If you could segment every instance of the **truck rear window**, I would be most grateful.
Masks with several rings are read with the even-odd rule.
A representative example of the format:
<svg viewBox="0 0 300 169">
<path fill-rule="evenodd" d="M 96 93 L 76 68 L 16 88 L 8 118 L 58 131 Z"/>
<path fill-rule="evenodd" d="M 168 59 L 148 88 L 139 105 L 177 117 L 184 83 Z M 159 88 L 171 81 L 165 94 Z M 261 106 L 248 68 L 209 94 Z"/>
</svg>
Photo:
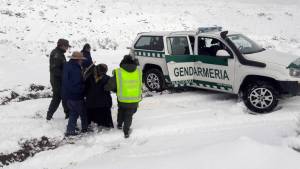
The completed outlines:
<svg viewBox="0 0 300 169">
<path fill-rule="evenodd" d="M 151 50 L 158 51 L 162 51 L 164 48 L 163 41 L 163 37 L 161 36 L 141 36 L 137 42 L 136 43 L 134 47 L 136 49 Z"/>
<path fill-rule="evenodd" d="M 167 37 L 167 42 L 168 50 L 169 54 L 174 55 L 190 55 L 189 46 L 188 40 L 187 37 L 169 37 L 168 39 Z"/>
</svg>

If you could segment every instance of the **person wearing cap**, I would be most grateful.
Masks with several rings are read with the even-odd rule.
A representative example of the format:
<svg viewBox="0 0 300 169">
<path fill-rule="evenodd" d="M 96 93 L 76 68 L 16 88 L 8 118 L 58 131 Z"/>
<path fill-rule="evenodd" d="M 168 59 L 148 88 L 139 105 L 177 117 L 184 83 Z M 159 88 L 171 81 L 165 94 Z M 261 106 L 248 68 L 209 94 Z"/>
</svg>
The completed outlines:
<svg viewBox="0 0 300 169">
<path fill-rule="evenodd" d="M 84 60 L 86 60 L 83 56 L 81 52 L 72 52 L 72 55 L 69 60 L 65 65 L 63 73 L 62 92 L 62 97 L 67 101 L 67 105 L 70 111 L 69 112 L 69 119 L 66 132 L 65 134 L 66 136 L 70 136 L 77 135 L 75 131 L 76 126 L 78 117 L 80 116 L 81 122 L 81 131 L 83 132 L 87 132 L 88 125 L 87 124 L 87 119 L 85 110 L 84 105 L 84 83 L 82 75 L 82 64 Z"/>
<path fill-rule="evenodd" d="M 104 89 L 108 91 L 113 91 L 117 93 L 118 107 L 117 126 L 118 130 L 123 128 L 124 136 L 126 138 L 128 138 L 131 132 L 130 126 L 131 128 L 133 114 L 136 113 L 139 103 L 142 99 L 142 74 L 141 70 L 137 67 L 138 65 L 137 61 L 133 59 L 130 55 L 125 55 L 123 59 L 120 64 L 120 68 L 113 70 L 113 77 L 110 79 Z"/>
<path fill-rule="evenodd" d="M 88 124 L 91 124 L 92 121 L 96 123 L 98 126 L 100 131 L 103 129 L 109 129 L 114 127 L 113 124 L 111 113 L 112 102 L 112 98 L 110 92 L 111 91 L 105 91 L 104 88 L 110 78 L 110 76 L 106 75 L 106 73 L 108 69 L 106 64 L 99 64 L 94 67 L 93 72 L 87 79 L 85 83 L 86 87 L 86 106 L 87 110 Z"/>
<path fill-rule="evenodd" d="M 47 120 L 51 120 L 59 105 L 61 101 L 62 100 L 62 103 L 65 115 L 65 118 L 68 118 L 68 112 L 69 112 L 65 101 L 63 100 L 61 98 L 61 87 L 62 81 L 63 67 L 66 62 L 66 59 L 64 53 L 68 50 L 69 46 L 70 48 L 69 41 L 65 39 L 59 39 L 57 43 L 57 47 L 53 50 L 52 51 L 50 55 L 50 81 L 52 88 L 53 93 L 51 102 L 48 109 L 46 118 Z"/>
</svg>

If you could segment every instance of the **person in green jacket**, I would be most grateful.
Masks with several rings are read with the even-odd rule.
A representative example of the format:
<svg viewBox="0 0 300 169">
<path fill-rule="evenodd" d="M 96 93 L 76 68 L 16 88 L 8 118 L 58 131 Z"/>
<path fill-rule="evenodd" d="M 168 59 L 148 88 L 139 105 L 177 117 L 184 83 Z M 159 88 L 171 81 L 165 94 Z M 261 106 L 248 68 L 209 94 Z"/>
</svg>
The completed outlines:
<svg viewBox="0 0 300 169">
<path fill-rule="evenodd" d="M 117 93 L 118 103 L 118 107 L 117 128 L 119 129 L 123 129 L 125 139 L 128 138 L 131 132 L 132 117 L 137 110 L 139 103 L 142 99 L 142 72 L 139 70 L 137 61 L 133 59 L 130 55 L 125 55 L 123 59 L 120 64 L 120 68 L 113 70 L 113 76 L 108 82 L 105 87 L 105 90 L 109 91 L 113 91 Z"/>
<path fill-rule="evenodd" d="M 57 43 L 57 47 L 53 50 L 52 51 L 50 55 L 50 81 L 52 89 L 53 95 L 52 94 L 52 99 L 49 106 L 46 119 L 51 120 L 54 114 L 59 106 L 60 102 L 62 101 L 63 108 L 65 113 L 66 120 L 69 116 L 68 112 L 69 112 L 68 108 L 67 107 L 66 101 L 62 100 L 61 97 L 62 78 L 63 72 L 63 67 L 66 62 L 66 58 L 64 54 L 68 49 L 70 47 L 69 42 L 68 40 L 64 39 L 59 39 Z"/>
</svg>

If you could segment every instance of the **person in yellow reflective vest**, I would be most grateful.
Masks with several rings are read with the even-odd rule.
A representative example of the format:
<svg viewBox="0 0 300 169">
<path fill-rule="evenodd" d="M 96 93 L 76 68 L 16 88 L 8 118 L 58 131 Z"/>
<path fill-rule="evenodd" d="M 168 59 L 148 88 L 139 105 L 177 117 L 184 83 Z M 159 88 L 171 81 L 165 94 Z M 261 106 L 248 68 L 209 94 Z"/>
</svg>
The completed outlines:
<svg viewBox="0 0 300 169">
<path fill-rule="evenodd" d="M 129 55 L 125 55 L 123 59 L 120 64 L 120 68 L 113 70 L 113 76 L 108 82 L 105 87 L 105 90 L 109 91 L 113 91 L 117 93 L 118 102 L 118 106 L 117 129 L 123 129 L 125 138 L 128 138 L 132 130 L 130 128 L 132 121 L 133 114 L 136 113 L 139 103 L 142 99 L 142 72 L 138 67 L 138 63 Z"/>
</svg>

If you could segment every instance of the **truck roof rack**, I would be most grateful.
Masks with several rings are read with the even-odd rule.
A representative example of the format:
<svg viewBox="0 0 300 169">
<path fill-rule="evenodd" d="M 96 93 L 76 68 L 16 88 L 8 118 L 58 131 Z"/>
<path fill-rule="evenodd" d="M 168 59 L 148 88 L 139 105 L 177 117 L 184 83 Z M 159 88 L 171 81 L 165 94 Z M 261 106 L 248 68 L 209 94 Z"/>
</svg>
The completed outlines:
<svg viewBox="0 0 300 169">
<path fill-rule="evenodd" d="M 174 31 L 176 32 L 171 32 L 170 35 L 183 34 L 195 34 L 195 31 Z"/>
<path fill-rule="evenodd" d="M 197 31 L 197 34 L 201 33 L 212 32 L 222 31 L 222 27 L 218 26 L 214 26 L 212 27 L 199 27 Z"/>
</svg>

